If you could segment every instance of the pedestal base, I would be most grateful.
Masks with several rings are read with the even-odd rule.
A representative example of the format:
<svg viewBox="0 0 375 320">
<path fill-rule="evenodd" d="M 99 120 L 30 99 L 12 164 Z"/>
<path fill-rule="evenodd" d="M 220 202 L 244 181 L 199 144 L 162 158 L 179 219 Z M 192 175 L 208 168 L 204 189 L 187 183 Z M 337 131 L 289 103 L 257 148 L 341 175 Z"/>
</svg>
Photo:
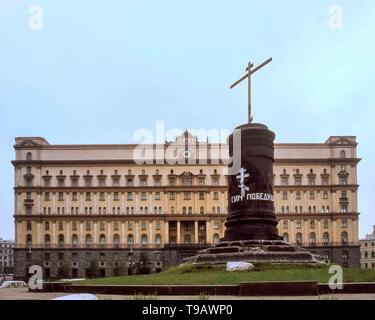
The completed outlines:
<svg viewBox="0 0 375 320">
<path fill-rule="evenodd" d="M 207 249 L 201 250 L 195 256 L 184 258 L 182 263 L 201 264 L 225 264 L 228 262 L 237 262 L 241 261 L 255 263 L 253 262 L 270 263 L 325 263 L 322 257 L 311 253 L 305 249 L 292 245 L 289 243 L 279 240 L 248 240 L 246 241 L 233 241 L 223 242 Z"/>
</svg>

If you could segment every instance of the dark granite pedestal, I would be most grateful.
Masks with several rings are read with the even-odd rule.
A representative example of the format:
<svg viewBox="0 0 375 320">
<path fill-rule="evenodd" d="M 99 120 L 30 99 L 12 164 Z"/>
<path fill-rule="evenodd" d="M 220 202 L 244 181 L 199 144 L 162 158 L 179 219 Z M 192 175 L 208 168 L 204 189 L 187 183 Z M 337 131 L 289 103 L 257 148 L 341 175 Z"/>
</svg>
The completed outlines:
<svg viewBox="0 0 375 320">
<path fill-rule="evenodd" d="M 322 257 L 311 253 L 305 249 L 295 246 L 281 240 L 246 240 L 244 241 L 235 241 L 223 242 L 219 244 L 203 250 L 200 250 L 195 256 L 184 258 L 182 263 L 203 264 L 225 264 L 228 262 L 275 263 L 294 263 L 298 264 L 307 263 L 325 263 Z"/>
</svg>

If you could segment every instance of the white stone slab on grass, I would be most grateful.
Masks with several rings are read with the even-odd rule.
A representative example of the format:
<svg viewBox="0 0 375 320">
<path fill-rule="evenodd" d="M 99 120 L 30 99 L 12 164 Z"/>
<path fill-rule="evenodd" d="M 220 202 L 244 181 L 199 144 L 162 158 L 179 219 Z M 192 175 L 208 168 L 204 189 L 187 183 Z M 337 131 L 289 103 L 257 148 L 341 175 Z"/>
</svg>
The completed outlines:
<svg viewBox="0 0 375 320">
<path fill-rule="evenodd" d="M 239 271 L 250 270 L 254 269 L 254 265 L 252 263 L 244 262 L 228 262 L 226 266 L 226 271 Z"/>
</svg>

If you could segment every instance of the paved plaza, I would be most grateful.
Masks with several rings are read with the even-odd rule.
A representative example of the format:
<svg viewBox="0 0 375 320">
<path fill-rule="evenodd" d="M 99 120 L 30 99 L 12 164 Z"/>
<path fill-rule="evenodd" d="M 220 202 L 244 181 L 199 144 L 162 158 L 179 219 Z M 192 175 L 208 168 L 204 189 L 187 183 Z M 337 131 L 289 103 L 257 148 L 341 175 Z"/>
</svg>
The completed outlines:
<svg viewBox="0 0 375 320">
<path fill-rule="evenodd" d="M 375 300 L 375 293 L 370 294 L 343 294 L 331 295 L 311 296 L 303 297 L 305 296 L 292 297 L 279 296 L 271 297 L 254 297 L 232 296 L 208 296 L 209 300 Z M 27 288 L 5 288 L 0 290 L 0 300 L 49 300 L 66 295 L 66 293 L 41 293 L 29 292 Z M 97 295 L 100 300 L 133 300 L 135 296 L 113 295 L 101 295 Z M 196 300 L 200 298 L 197 296 L 157 296 L 157 300 Z"/>
</svg>

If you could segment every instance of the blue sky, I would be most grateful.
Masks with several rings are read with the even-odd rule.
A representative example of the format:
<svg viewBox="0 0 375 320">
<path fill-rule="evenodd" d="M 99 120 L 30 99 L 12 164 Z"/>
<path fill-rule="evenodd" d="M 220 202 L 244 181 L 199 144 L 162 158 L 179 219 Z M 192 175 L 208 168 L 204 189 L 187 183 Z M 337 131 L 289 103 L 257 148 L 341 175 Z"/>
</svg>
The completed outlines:
<svg viewBox="0 0 375 320">
<path fill-rule="evenodd" d="M 375 2 L 371 0 L 351 1 L 302 1 L 298 0 L 240 1 L 100 1 L 0 0 L 0 153 L 1 182 L 0 187 L 0 238 L 14 238 L 13 216 L 13 167 L 10 162 L 14 157 L 14 136 L 42 136 L 52 144 L 105 143 L 133 143 L 133 133 L 140 128 L 155 129 L 155 120 L 164 120 L 166 128 L 230 129 L 247 121 L 247 96 L 245 83 L 230 91 L 229 85 L 242 75 L 249 59 L 257 65 L 272 56 L 273 62 L 254 75 L 253 88 L 254 121 L 264 123 L 277 134 L 276 142 L 324 142 L 330 135 L 357 135 L 359 144 L 357 155 L 363 159 L 358 166 L 359 184 L 360 237 L 370 232 L 375 221 L 371 200 L 375 189 L 374 108 L 375 94 L 373 86 L 375 42 Z M 29 29 L 30 5 L 39 5 L 43 11 L 43 30 Z M 329 28 L 330 10 L 331 5 L 340 5 L 343 10 L 343 28 L 339 30 Z"/>
</svg>

